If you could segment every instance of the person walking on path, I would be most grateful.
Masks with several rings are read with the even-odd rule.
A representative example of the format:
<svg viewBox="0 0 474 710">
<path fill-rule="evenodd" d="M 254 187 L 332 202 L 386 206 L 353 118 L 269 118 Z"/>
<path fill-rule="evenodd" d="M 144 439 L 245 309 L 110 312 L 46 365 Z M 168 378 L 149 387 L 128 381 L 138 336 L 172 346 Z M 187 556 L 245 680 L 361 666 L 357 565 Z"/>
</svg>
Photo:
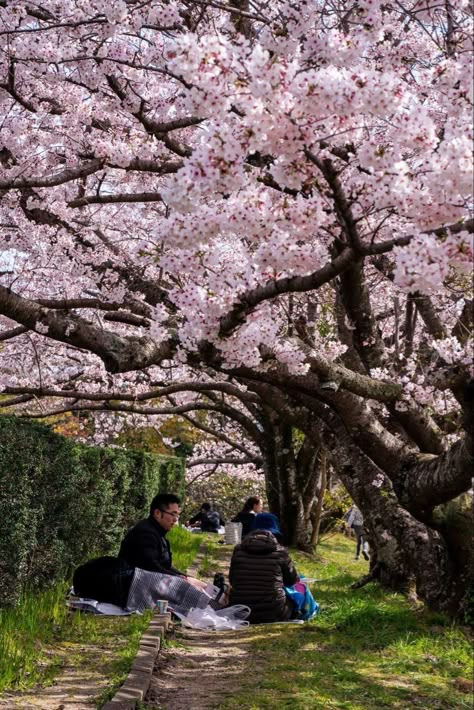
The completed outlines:
<svg viewBox="0 0 474 710">
<path fill-rule="evenodd" d="M 368 561 L 370 559 L 366 548 L 367 544 L 364 537 L 364 521 L 363 516 L 359 508 L 354 504 L 347 513 L 347 523 L 349 528 L 353 529 L 356 537 L 356 549 L 355 560 L 359 559 L 361 550 L 364 559 Z"/>
</svg>

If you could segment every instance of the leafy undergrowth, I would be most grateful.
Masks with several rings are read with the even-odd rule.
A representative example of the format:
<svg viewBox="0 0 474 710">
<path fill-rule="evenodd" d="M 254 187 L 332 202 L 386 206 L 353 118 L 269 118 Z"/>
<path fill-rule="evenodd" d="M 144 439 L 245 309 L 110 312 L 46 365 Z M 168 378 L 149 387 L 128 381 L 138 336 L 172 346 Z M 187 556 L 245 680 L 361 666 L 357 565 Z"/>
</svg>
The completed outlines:
<svg viewBox="0 0 474 710">
<path fill-rule="evenodd" d="M 310 587 L 322 608 L 318 617 L 308 624 L 260 627 L 261 631 L 253 637 L 251 654 L 258 667 L 258 684 L 252 677 L 252 687 L 246 687 L 245 681 L 222 708 L 245 708 L 249 710 L 278 707 L 305 710 L 316 708 L 346 708 L 352 710 L 388 708 L 472 708 L 472 664 L 471 639 L 465 628 L 456 627 L 443 617 L 413 606 L 401 595 L 390 593 L 373 584 L 356 591 L 348 590 L 349 584 L 366 572 L 367 563 L 354 560 L 354 542 L 341 535 L 335 535 L 319 546 L 317 560 L 294 552 L 292 556 L 300 573 L 320 580 Z"/>
<path fill-rule="evenodd" d="M 114 693 L 115 689 L 122 683 L 129 670 L 137 651 L 139 640 L 151 617 L 151 613 L 126 617 L 103 617 L 77 612 L 68 612 L 65 603 L 68 585 L 64 584 L 40 594 L 27 594 L 15 608 L 0 610 L 0 692 L 24 690 L 60 682 L 61 675 L 72 666 L 75 673 L 87 675 L 92 672 L 103 679 L 99 705 Z M 179 569 L 185 570 L 195 558 L 200 542 L 199 538 L 180 528 L 175 528 L 169 535 L 173 551 L 173 564 Z"/>
</svg>

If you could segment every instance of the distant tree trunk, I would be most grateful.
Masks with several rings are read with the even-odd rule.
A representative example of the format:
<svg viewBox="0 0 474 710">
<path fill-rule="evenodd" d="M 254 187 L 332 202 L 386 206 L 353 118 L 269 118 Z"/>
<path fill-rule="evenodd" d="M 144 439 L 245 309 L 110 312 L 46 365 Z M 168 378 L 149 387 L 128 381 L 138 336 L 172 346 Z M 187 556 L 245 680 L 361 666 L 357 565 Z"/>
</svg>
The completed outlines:
<svg viewBox="0 0 474 710">
<path fill-rule="evenodd" d="M 325 448 L 321 448 L 320 457 L 320 481 L 318 495 L 311 517 L 312 527 L 310 542 L 311 549 L 314 550 L 319 542 L 319 532 L 324 499 L 324 494 L 326 490 L 327 482 L 327 457 Z"/>
<path fill-rule="evenodd" d="M 266 433 L 268 442 L 264 452 L 264 469 L 269 507 L 271 512 L 278 516 L 286 543 L 308 552 L 312 550 L 311 542 L 314 510 L 320 477 L 318 452 L 320 451 L 308 437 L 304 437 L 296 454 L 293 427 L 273 416 L 267 422 Z"/>
</svg>

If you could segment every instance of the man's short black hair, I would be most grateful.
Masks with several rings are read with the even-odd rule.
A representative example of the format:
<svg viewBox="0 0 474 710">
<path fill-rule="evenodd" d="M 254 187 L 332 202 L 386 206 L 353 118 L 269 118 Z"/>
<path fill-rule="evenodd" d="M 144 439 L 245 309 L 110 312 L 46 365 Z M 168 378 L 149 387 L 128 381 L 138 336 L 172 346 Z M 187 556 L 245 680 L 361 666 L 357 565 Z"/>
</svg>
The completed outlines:
<svg viewBox="0 0 474 710">
<path fill-rule="evenodd" d="M 174 494 L 160 493 L 155 496 L 151 502 L 150 507 L 150 516 L 157 509 L 167 508 L 170 504 L 180 504 L 180 498 Z"/>
<path fill-rule="evenodd" d="M 203 502 L 201 506 L 201 510 L 211 511 L 211 506 L 209 502 Z"/>
</svg>

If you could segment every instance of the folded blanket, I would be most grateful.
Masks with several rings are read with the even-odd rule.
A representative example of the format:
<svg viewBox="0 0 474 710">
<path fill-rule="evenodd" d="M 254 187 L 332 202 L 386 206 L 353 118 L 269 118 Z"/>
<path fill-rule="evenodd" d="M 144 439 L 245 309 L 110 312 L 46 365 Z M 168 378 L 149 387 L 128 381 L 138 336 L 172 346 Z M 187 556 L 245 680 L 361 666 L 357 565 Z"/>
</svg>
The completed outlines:
<svg viewBox="0 0 474 710">
<path fill-rule="evenodd" d="M 168 575 L 136 568 L 133 577 L 127 600 L 127 609 L 141 611 L 154 607 L 157 599 L 168 600 L 170 609 L 186 616 L 191 608 L 206 608 L 210 601 L 210 597 L 194 587 L 182 577 Z"/>
</svg>

